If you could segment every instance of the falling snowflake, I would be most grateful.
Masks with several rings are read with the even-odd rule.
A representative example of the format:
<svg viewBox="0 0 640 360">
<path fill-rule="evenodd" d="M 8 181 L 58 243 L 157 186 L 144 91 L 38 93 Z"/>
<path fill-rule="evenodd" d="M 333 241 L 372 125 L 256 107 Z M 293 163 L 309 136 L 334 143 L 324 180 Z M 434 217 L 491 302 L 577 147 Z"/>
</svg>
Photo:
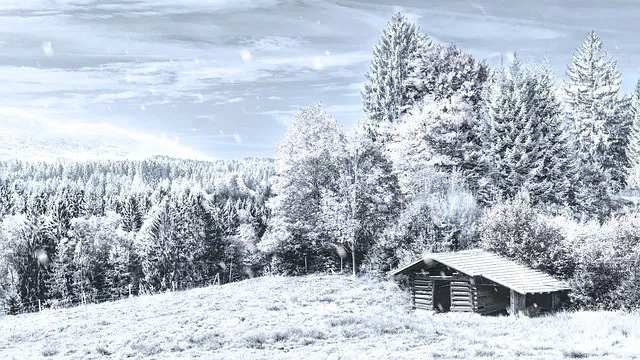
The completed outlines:
<svg viewBox="0 0 640 360">
<path fill-rule="evenodd" d="M 330 56 L 330 54 L 331 54 L 329 50 L 325 50 L 325 54 L 326 56 Z"/>
<path fill-rule="evenodd" d="M 143 104 L 141 104 L 140 107 L 141 110 L 144 111 L 146 110 L 146 106 Z"/>
<path fill-rule="evenodd" d="M 323 62 L 320 58 L 317 57 L 313 59 L 313 68 L 318 71 L 319 71 L 323 70 L 325 66 Z"/>
<path fill-rule="evenodd" d="M 52 43 L 49 41 L 42 43 L 42 50 L 46 57 L 52 57 L 54 53 L 53 46 L 52 48 Z"/>
<path fill-rule="evenodd" d="M 515 53 L 512 51 L 510 51 L 505 53 L 505 57 L 507 58 L 509 62 L 513 63 L 513 62 L 515 59 Z"/>
<path fill-rule="evenodd" d="M 253 57 L 250 51 L 246 49 L 242 49 L 240 53 L 241 59 L 246 63 L 248 63 L 252 61 Z"/>
<path fill-rule="evenodd" d="M 241 144 L 242 142 L 241 136 L 237 133 L 234 133 L 233 136 L 234 139 L 237 144 Z"/>
<path fill-rule="evenodd" d="M 48 264 L 49 260 L 49 258 L 47 254 L 44 250 L 40 249 L 41 250 L 38 250 L 36 254 L 38 262 L 40 265 L 44 265 Z"/>
</svg>

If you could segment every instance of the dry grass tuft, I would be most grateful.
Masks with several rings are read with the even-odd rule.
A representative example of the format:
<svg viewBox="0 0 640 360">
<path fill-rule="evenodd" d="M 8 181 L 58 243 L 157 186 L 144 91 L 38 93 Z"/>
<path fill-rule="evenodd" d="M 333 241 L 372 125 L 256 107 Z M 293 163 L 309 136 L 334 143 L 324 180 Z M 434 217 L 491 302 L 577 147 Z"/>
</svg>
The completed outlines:
<svg viewBox="0 0 640 360">
<path fill-rule="evenodd" d="M 47 358 L 66 359 L 89 358 L 145 358 L 164 359 L 187 358 L 238 359 L 339 359 L 381 358 L 410 359 L 429 357 L 441 359 L 472 359 L 507 358 L 546 359 L 570 358 L 627 359 L 640 358 L 640 314 L 609 312 L 562 313 L 534 318 L 484 317 L 473 314 L 445 314 L 435 315 L 430 312 L 411 310 L 409 295 L 392 282 L 342 276 L 308 276 L 296 278 L 276 277 L 257 278 L 237 283 L 194 290 L 128 299 L 119 302 L 15 316 L 3 317 L 0 322 L 0 359 Z"/>
</svg>

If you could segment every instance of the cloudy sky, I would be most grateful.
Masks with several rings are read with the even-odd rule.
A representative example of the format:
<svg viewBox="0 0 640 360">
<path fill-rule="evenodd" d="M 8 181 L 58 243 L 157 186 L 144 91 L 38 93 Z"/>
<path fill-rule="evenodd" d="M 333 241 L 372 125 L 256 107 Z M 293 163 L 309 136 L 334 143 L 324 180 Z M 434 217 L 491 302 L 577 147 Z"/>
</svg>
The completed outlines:
<svg viewBox="0 0 640 360">
<path fill-rule="evenodd" d="M 236 158 L 274 155 L 274 147 L 297 107 L 320 101 L 347 127 L 361 116 L 359 92 L 373 47 L 390 14 L 402 10 L 437 42 L 456 42 L 465 50 L 498 65 L 500 58 L 517 50 L 523 58 L 548 56 L 562 76 L 572 52 L 590 29 L 596 30 L 618 62 L 624 77 L 624 89 L 629 92 L 640 73 L 640 41 L 640 7 L 635 0 L 566 0 L 562 1 L 452 0 L 354 1 L 328 0 L 0 0 L 0 151 L 24 156 L 34 148 L 49 154 L 55 148 L 94 154 L 159 154 L 195 158 Z"/>
</svg>

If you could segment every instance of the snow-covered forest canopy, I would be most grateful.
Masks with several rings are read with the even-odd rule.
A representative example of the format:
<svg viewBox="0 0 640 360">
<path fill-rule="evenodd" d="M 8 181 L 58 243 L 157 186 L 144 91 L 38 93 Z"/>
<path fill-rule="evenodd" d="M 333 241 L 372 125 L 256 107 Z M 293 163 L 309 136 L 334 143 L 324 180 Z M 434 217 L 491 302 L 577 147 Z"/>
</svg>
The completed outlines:
<svg viewBox="0 0 640 360">
<path fill-rule="evenodd" d="M 598 35 L 590 31 L 576 50 L 564 79 L 556 79 L 548 61 L 526 62 L 515 55 L 500 68 L 492 68 L 452 44 L 437 44 L 401 14 L 392 15 L 373 53 L 362 96 L 365 117 L 350 128 L 343 128 L 319 103 L 299 109 L 278 147 L 276 159 L 205 162 L 160 158 L 143 161 L 64 163 L 47 164 L 10 161 L 0 163 L 0 304 L 10 312 L 43 304 L 75 303 L 81 298 L 157 292 L 206 284 L 217 275 L 224 282 L 271 273 L 294 275 L 318 272 L 384 273 L 429 251 L 447 251 L 483 247 L 572 283 L 572 306 L 610 309 L 640 307 L 640 211 L 631 195 L 640 187 L 640 81 L 633 94 L 621 93 L 621 75 Z"/>
</svg>

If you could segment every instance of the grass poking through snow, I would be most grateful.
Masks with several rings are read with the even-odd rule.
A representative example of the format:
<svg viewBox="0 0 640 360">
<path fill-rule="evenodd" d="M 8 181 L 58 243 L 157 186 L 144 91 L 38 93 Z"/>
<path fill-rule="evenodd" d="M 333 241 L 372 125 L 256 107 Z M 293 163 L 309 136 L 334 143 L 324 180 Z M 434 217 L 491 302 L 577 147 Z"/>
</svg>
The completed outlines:
<svg viewBox="0 0 640 360">
<path fill-rule="evenodd" d="M 562 313 L 552 316 L 536 318 L 483 317 L 473 314 L 434 314 L 410 310 L 410 298 L 393 283 L 339 276 L 309 276 L 296 278 L 266 277 L 216 287 L 135 298 L 119 302 L 15 316 L 0 317 L 0 359 L 50 358 L 54 359 L 141 358 L 166 359 L 184 358 L 231 359 L 410 359 L 423 358 L 446 359 L 551 359 L 574 358 L 613 359 L 640 359 L 640 315 L 605 312 Z"/>
</svg>

